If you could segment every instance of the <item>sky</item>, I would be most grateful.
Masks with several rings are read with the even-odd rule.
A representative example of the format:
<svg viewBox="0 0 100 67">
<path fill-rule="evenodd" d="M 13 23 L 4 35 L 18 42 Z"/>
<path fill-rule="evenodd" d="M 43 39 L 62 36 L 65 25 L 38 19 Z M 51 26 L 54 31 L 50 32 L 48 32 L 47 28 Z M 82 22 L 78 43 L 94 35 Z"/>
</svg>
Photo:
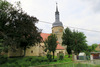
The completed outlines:
<svg viewBox="0 0 100 67">
<path fill-rule="evenodd" d="M 72 30 L 75 30 L 73 29 L 80 31 L 78 32 L 83 32 L 87 38 L 86 38 L 88 45 L 91 45 L 95 43 L 100 44 L 100 39 L 99 41 L 100 37 L 100 0 L 6 0 L 9 2 L 13 4 L 15 4 L 15 2 L 19 1 L 21 2 L 21 6 L 24 11 L 31 16 L 38 17 L 36 18 L 40 20 L 39 21 L 36 25 L 39 29 L 42 29 L 42 32 L 45 33 L 52 33 L 52 24 L 44 23 L 45 22 L 40 22 L 41 21 L 50 22 L 48 23 L 53 23 L 55 20 L 56 3 L 57 1 L 58 5 L 58 9 L 60 13 L 60 20 L 63 24 L 65 29 L 67 27 L 68 27 Z M 78 29 L 81 28 L 83 29 Z M 85 29 L 87 30 L 82 30 Z M 91 30 L 93 31 L 88 31 Z"/>
</svg>

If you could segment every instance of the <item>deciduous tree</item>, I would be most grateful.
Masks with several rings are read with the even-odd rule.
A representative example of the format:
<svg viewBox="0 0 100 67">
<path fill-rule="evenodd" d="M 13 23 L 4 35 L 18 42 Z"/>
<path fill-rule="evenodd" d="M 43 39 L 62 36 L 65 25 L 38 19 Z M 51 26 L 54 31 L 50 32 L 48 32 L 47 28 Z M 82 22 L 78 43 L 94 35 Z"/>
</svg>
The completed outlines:
<svg viewBox="0 0 100 67">
<path fill-rule="evenodd" d="M 48 37 L 45 41 L 44 43 L 47 51 L 48 50 L 49 50 L 51 54 L 52 51 L 53 55 L 53 59 L 54 59 L 54 55 L 57 45 L 57 38 L 55 34 L 52 34 L 49 36 Z"/>
<path fill-rule="evenodd" d="M 63 34 L 63 38 L 62 36 L 63 42 L 62 43 L 63 45 L 67 45 L 67 48 L 66 49 L 68 53 L 69 56 L 69 58 L 71 53 L 73 41 L 72 38 L 72 32 L 68 27 L 64 30 Z"/>
<path fill-rule="evenodd" d="M 1 38 L 3 35 L 3 41 L 4 39 L 3 45 L 6 45 L 13 49 L 15 48 L 12 46 L 17 46 L 15 47 L 24 49 L 24 57 L 26 52 L 26 48 L 28 48 L 35 45 L 35 44 L 40 42 L 41 40 L 41 38 L 39 30 L 35 25 L 38 21 L 39 20 L 35 17 L 29 15 L 22 10 L 22 7 L 21 9 L 18 2 L 18 6 L 16 6 L 16 8 L 6 1 L 2 1 L 1 4 L 3 5 L 0 5 L 1 9 L 0 7 L 2 13 L 0 13 L 0 30 L 1 28 L 0 34 L 2 34 Z"/>
<path fill-rule="evenodd" d="M 67 45 L 67 51 L 69 55 L 70 58 L 71 50 L 74 50 L 75 54 L 77 54 L 81 52 L 86 50 L 87 48 L 87 42 L 86 44 L 87 40 L 86 42 L 86 36 L 81 32 L 76 31 L 74 30 L 72 31 L 68 28 L 67 27 L 63 33 L 63 38 L 62 36 L 63 42 L 62 43 L 63 45 Z"/>
<path fill-rule="evenodd" d="M 86 42 L 86 36 L 82 33 L 84 32 L 79 32 L 74 30 L 73 33 L 73 49 L 76 54 L 80 54 L 78 53 L 86 51 L 87 47 L 87 42 L 86 44 L 87 40 Z"/>
</svg>

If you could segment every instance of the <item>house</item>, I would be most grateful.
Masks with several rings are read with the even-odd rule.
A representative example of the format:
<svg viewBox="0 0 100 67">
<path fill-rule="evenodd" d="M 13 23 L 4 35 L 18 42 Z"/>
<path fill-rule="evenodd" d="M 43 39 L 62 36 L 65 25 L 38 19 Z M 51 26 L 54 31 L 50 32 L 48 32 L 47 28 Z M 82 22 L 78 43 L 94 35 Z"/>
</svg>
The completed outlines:
<svg viewBox="0 0 100 67">
<path fill-rule="evenodd" d="M 91 54 L 93 57 L 93 59 L 100 59 L 100 44 L 94 49 L 98 52 L 91 52 Z"/>
<path fill-rule="evenodd" d="M 91 52 L 91 54 L 93 57 L 93 59 L 100 59 L 100 52 Z"/>
<path fill-rule="evenodd" d="M 96 51 L 100 51 L 100 43 L 95 49 Z"/>
</svg>

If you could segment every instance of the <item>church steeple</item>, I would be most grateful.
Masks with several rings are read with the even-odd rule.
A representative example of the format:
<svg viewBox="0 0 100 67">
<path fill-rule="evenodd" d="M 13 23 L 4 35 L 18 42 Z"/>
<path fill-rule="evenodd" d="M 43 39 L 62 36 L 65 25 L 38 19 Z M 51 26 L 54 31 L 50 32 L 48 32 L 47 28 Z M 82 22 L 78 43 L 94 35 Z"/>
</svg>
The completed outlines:
<svg viewBox="0 0 100 67">
<path fill-rule="evenodd" d="M 60 23 L 60 19 L 59 15 L 60 15 L 58 10 L 58 6 L 56 2 L 56 7 L 55 18 L 55 22 L 51 25 L 54 27 L 58 26 L 62 26 L 63 28 L 63 25 L 61 21 Z"/>
<path fill-rule="evenodd" d="M 58 7 L 56 2 L 56 12 L 58 12 Z"/>
<path fill-rule="evenodd" d="M 57 3 L 56 4 L 56 8 L 55 17 L 55 21 L 59 21 L 59 13 Z"/>
<path fill-rule="evenodd" d="M 58 6 L 56 2 L 56 6 L 55 17 L 55 21 L 52 25 L 52 33 L 56 35 L 59 43 L 61 45 L 62 44 L 62 40 L 63 30 L 64 28 L 62 22 L 60 22 L 60 15 L 58 10 Z"/>
</svg>

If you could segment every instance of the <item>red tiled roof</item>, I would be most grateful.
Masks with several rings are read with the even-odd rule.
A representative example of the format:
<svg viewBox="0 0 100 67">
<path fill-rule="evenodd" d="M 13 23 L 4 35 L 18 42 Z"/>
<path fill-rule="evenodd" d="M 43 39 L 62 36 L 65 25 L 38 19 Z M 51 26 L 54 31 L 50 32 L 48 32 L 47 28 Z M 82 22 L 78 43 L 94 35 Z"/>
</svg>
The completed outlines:
<svg viewBox="0 0 100 67">
<path fill-rule="evenodd" d="M 57 41 L 57 45 L 59 42 L 60 41 Z"/>
<path fill-rule="evenodd" d="M 58 44 L 56 48 L 56 49 L 60 49 L 64 50 L 64 48 L 60 45 Z"/>
<path fill-rule="evenodd" d="M 48 37 L 50 34 L 46 33 L 42 33 L 40 34 L 43 39 L 44 42 Z M 65 50 L 64 49 L 61 45 L 60 45 L 58 44 L 56 48 L 57 49 Z M 58 40 L 57 43 L 59 43 Z"/>
<path fill-rule="evenodd" d="M 44 42 L 48 37 L 50 34 L 46 33 L 42 33 L 40 34 L 43 39 Z"/>
</svg>

